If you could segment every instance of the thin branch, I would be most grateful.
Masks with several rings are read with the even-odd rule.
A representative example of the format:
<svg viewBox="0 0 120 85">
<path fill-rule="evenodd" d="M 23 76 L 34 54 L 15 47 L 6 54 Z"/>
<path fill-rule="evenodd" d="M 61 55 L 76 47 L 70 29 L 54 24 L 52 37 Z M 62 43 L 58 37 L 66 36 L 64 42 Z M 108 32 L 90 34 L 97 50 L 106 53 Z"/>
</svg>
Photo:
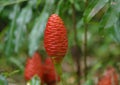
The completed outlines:
<svg viewBox="0 0 120 85">
<path fill-rule="evenodd" d="M 85 66 L 84 70 L 85 74 L 84 73 L 85 77 L 85 81 L 87 78 L 87 32 L 88 28 L 87 30 L 87 24 L 85 22 L 84 26 L 85 30 L 84 37 L 84 68 Z"/>
<path fill-rule="evenodd" d="M 77 36 L 76 23 L 76 17 L 74 4 L 72 4 L 72 12 L 73 10 L 72 15 L 73 24 L 74 36 L 75 43 L 76 45 L 78 41 L 77 40 Z"/>
<path fill-rule="evenodd" d="M 76 16 L 74 4 L 72 4 L 72 12 L 73 10 L 72 15 L 73 25 L 74 35 L 74 39 L 76 46 L 79 46 L 78 43 L 77 36 L 76 23 Z M 80 81 L 81 71 L 80 64 L 80 60 L 78 59 L 80 59 L 80 55 L 79 55 L 75 57 L 79 58 L 77 59 L 76 58 L 77 69 L 78 83 L 78 85 L 81 85 Z M 80 47 L 78 47 L 78 48 L 79 48 Z"/>
<path fill-rule="evenodd" d="M 85 80 L 87 80 L 87 33 L 88 29 L 88 25 L 84 20 L 84 30 L 85 28 L 84 35 L 84 72 Z M 86 9 L 88 5 L 88 1 L 86 0 L 85 5 L 85 9 Z"/>
</svg>

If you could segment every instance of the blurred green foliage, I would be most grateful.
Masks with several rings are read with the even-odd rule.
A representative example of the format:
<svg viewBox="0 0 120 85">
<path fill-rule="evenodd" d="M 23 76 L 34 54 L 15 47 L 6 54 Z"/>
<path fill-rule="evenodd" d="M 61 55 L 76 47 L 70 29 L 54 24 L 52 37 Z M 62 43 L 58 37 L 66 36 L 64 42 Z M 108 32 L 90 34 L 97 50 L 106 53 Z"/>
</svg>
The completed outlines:
<svg viewBox="0 0 120 85">
<path fill-rule="evenodd" d="M 87 60 L 90 62 L 89 68 L 90 66 L 89 75 L 88 75 L 91 79 L 94 74 L 99 68 L 103 68 L 107 65 L 113 65 L 117 67 L 120 67 L 120 62 L 119 64 L 120 56 L 120 0 L 65 0 L 67 1 L 61 0 L 0 0 L 0 64 L 3 66 L 0 66 L 0 70 L 2 69 L 6 71 L 11 71 L 15 69 L 20 69 L 20 74 L 23 74 L 25 61 L 27 56 L 31 56 L 36 50 L 40 51 L 40 52 L 44 58 L 46 55 L 45 50 L 43 44 L 43 35 L 46 23 L 48 18 L 51 14 L 56 13 L 62 18 L 65 23 L 68 33 L 69 45 L 68 52 L 64 60 L 64 62 L 66 62 L 71 65 L 72 69 L 74 66 L 74 61 L 71 54 L 71 47 L 75 45 L 74 36 L 74 32 L 73 28 L 74 24 L 76 26 L 78 43 L 81 49 L 83 50 L 84 40 L 84 24 L 86 24 L 87 22 L 88 28 L 88 38 L 87 45 L 88 43 L 87 50 L 87 54 L 89 58 L 93 58 L 96 60 L 89 61 L 91 60 Z M 88 80 L 87 84 L 88 85 L 94 85 L 92 84 L 88 84 L 92 80 Z M 75 14 L 75 18 L 73 18 L 74 13 Z M 75 20 L 75 23 L 72 22 Z M 72 71 L 73 73 L 76 71 Z M 74 5 L 74 10 L 73 8 Z M 82 62 L 82 57 L 81 60 Z"/>
<path fill-rule="evenodd" d="M 0 85 L 8 85 L 8 83 L 5 77 L 1 75 L 0 76 Z"/>
<path fill-rule="evenodd" d="M 33 77 L 28 83 L 31 83 L 28 85 L 41 85 L 40 80 L 37 76 Z"/>
</svg>

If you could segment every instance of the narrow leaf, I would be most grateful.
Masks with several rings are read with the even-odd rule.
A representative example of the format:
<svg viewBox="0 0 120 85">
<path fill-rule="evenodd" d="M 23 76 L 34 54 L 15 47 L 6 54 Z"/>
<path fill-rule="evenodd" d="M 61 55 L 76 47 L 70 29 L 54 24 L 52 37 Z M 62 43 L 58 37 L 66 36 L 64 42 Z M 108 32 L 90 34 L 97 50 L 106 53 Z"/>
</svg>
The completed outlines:
<svg viewBox="0 0 120 85">
<path fill-rule="evenodd" d="M 106 23 L 105 28 L 109 28 L 114 25 L 117 21 L 119 16 L 120 11 L 120 7 L 119 3 L 120 5 L 120 0 L 115 1 L 117 2 L 111 2 L 111 8 L 109 9 L 111 9 L 109 13 L 110 15 L 109 14 L 108 19 Z"/>
<path fill-rule="evenodd" d="M 17 19 L 17 27 L 15 31 L 15 41 L 14 39 L 15 47 L 15 52 L 18 52 L 19 50 L 19 49 L 25 40 L 25 36 L 27 28 L 26 24 L 29 23 L 32 17 L 32 10 L 30 6 L 26 6 L 28 7 L 23 8 L 20 14 Z"/>
<path fill-rule="evenodd" d="M 28 85 L 41 85 L 40 79 L 36 76 L 34 76 L 30 81 L 29 83 L 28 81 Z"/>
<path fill-rule="evenodd" d="M 84 15 L 85 13 L 85 21 L 88 22 L 102 9 L 106 4 L 106 2 L 107 4 L 109 0 L 95 0 L 93 4 L 90 4 L 90 8 L 89 9 L 89 5 L 85 12 Z M 97 1 L 97 2 L 96 3 L 96 1 Z M 94 5 L 94 6 L 93 7 L 93 5 Z"/>
<path fill-rule="evenodd" d="M 109 28 L 114 27 L 115 23 L 116 24 L 119 17 L 120 11 L 120 7 L 119 3 L 120 5 L 120 0 L 115 0 L 113 3 L 111 0 L 111 4 L 110 2 L 109 7 L 107 11 L 102 18 L 100 22 L 100 26 L 99 24 L 100 28 L 99 30 L 101 33 L 104 28 Z"/>
<path fill-rule="evenodd" d="M 31 32 L 29 36 L 29 55 L 33 55 L 34 52 L 38 49 L 41 38 L 42 38 L 46 23 L 51 9 L 53 7 L 54 1 L 54 0 L 49 1 L 49 0 L 48 1 L 46 0 L 46 3 L 44 8 L 42 12 L 39 17 L 36 18 L 35 23 Z"/>
<path fill-rule="evenodd" d="M 8 31 L 8 33 L 6 37 L 6 43 L 5 50 L 5 54 L 8 55 L 12 52 L 14 47 L 13 46 L 13 36 L 15 28 L 15 24 L 17 16 L 19 12 L 19 7 L 20 6 L 16 5 L 14 7 L 13 13 L 12 11 L 9 18 L 12 20 L 11 25 Z"/>
<path fill-rule="evenodd" d="M 9 0 L 2 0 L 4 1 L 1 0 L 0 2 L 0 6 L 6 6 L 14 4 L 17 4 L 23 2 L 28 0 L 11 0 L 13 1 Z"/>
<path fill-rule="evenodd" d="M 119 26 L 120 28 L 120 23 L 116 23 L 114 26 L 114 34 L 112 35 L 114 40 L 115 40 L 115 42 L 120 44 L 120 31 Z"/>
</svg>

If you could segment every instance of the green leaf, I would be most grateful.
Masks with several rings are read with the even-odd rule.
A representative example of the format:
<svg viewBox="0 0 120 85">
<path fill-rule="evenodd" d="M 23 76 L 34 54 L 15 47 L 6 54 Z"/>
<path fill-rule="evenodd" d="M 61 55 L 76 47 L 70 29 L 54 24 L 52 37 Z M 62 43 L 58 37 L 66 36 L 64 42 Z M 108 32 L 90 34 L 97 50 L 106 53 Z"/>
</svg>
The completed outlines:
<svg viewBox="0 0 120 85">
<path fill-rule="evenodd" d="M 63 2 L 63 0 L 59 0 L 58 5 L 56 9 L 56 14 L 59 14 L 60 9 Z"/>
<path fill-rule="evenodd" d="M 120 6 L 119 3 L 120 5 L 120 0 L 115 0 L 115 1 L 110 3 L 109 6 L 108 10 L 107 11 L 102 18 L 99 25 L 100 27 L 99 31 L 103 33 L 103 29 L 105 28 L 109 28 L 114 27 L 114 24 L 116 24 L 119 17 L 120 10 Z"/>
<path fill-rule="evenodd" d="M 12 52 L 14 48 L 13 45 L 14 45 L 13 40 L 14 35 L 13 37 L 14 34 L 15 26 L 17 16 L 19 12 L 19 7 L 20 6 L 16 5 L 14 7 L 13 13 L 12 11 L 9 17 L 12 21 L 10 25 L 11 25 L 8 31 L 8 33 L 6 37 L 6 41 L 5 52 L 6 55 L 10 55 Z"/>
<path fill-rule="evenodd" d="M 44 13 L 42 14 L 38 17 L 37 18 L 35 22 L 35 24 L 32 31 L 31 32 L 29 36 L 29 55 L 32 55 L 34 52 L 35 51 L 37 50 L 39 46 L 40 40 L 42 38 L 44 29 L 45 27 L 48 16 L 48 13 Z"/>
<path fill-rule="evenodd" d="M 9 60 L 15 65 L 22 70 L 24 69 L 24 67 L 20 60 L 13 57 L 12 58 L 11 56 Z"/>
<path fill-rule="evenodd" d="M 39 77 L 35 76 L 28 82 L 29 84 L 30 85 L 41 85 L 41 81 L 40 81 Z"/>
<path fill-rule="evenodd" d="M 41 2 L 41 0 L 29 0 L 29 2 L 28 2 L 30 6 L 34 8 L 38 8 Z"/>
<path fill-rule="evenodd" d="M 76 27 L 78 29 L 80 29 L 84 23 L 83 20 L 83 18 L 81 19 L 77 22 Z"/>
<path fill-rule="evenodd" d="M 89 79 L 89 81 L 88 79 L 84 85 L 95 85 L 93 80 L 91 79 Z"/>
<path fill-rule="evenodd" d="M 21 12 L 20 13 L 20 14 L 17 19 L 17 28 L 15 30 L 15 41 L 14 39 L 15 47 L 15 52 L 18 52 L 20 47 L 22 46 L 23 42 L 25 42 L 25 35 L 27 30 L 27 26 L 26 26 L 30 21 L 32 17 L 32 10 L 30 6 L 28 5 L 27 7 L 23 8 Z"/>
<path fill-rule="evenodd" d="M 0 6 L 6 6 L 14 4 L 17 4 L 23 2 L 28 0 L 11 0 L 13 1 L 9 0 L 1 0 L 0 2 Z"/>
<path fill-rule="evenodd" d="M 74 2 L 74 0 L 69 0 L 72 5 Z"/>
<path fill-rule="evenodd" d="M 107 20 L 106 24 L 104 28 L 109 28 L 115 24 L 118 18 L 116 15 L 117 14 L 113 11 L 112 10 L 109 14 L 109 16 Z"/>
<path fill-rule="evenodd" d="M 105 28 L 109 28 L 114 25 L 117 21 L 119 16 L 120 11 L 119 7 L 120 9 L 120 5 L 118 4 L 120 4 L 120 0 L 113 2 L 111 2 L 111 7 L 109 13 L 108 11 L 109 15 L 105 26 Z"/>
<path fill-rule="evenodd" d="M 106 2 L 107 4 L 109 0 L 96 0 L 92 2 L 91 3 L 87 8 L 85 11 L 84 15 L 85 17 L 85 21 L 88 22 L 102 9 L 106 4 Z"/>
<path fill-rule="evenodd" d="M 114 26 L 114 34 L 112 36 L 115 42 L 120 44 L 120 31 L 119 26 L 120 28 L 120 21 L 118 24 L 117 22 Z"/>
<path fill-rule="evenodd" d="M 37 8 L 41 2 L 41 0 L 37 0 Z"/>
<path fill-rule="evenodd" d="M 18 73 L 20 70 L 14 70 L 16 71 L 11 71 L 13 72 L 9 73 L 9 77 L 14 75 Z"/>
<path fill-rule="evenodd" d="M 8 85 L 8 81 L 7 80 L 4 76 L 0 75 L 0 85 Z"/>
<path fill-rule="evenodd" d="M 0 6 L 0 14 L 1 12 L 2 10 L 3 12 L 4 7 L 5 6 Z"/>
<path fill-rule="evenodd" d="M 2 75 L 7 78 L 8 77 L 10 77 L 18 73 L 20 71 L 18 70 L 14 70 L 16 71 L 8 72 L 3 72 Z"/>
<path fill-rule="evenodd" d="M 44 8 L 42 12 L 39 17 L 36 18 L 34 25 L 31 32 L 29 36 L 29 55 L 33 55 L 33 54 L 39 47 L 40 41 L 43 35 L 46 23 L 51 9 L 53 7 L 54 1 L 54 0 L 49 1 L 49 0 L 48 1 L 46 0 L 46 3 Z"/>
</svg>

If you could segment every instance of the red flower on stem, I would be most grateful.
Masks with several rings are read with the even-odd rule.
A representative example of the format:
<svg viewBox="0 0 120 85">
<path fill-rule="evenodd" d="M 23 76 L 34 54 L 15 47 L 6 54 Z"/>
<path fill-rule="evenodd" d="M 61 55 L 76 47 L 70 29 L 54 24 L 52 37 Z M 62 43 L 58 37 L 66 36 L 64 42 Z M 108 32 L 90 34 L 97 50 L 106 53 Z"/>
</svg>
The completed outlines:
<svg viewBox="0 0 120 85">
<path fill-rule="evenodd" d="M 26 80 L 30 80 L 32 77 L 36 75 L 40 77 L 41 79 L 43 74 L 42 72 L 42 68 L 41 59 L 41 55 L 40 57 L 39 53 L 35 52 L 33 56 L 31 57 L 33 58 L 28 58 L 26 62 L 25 71 L 24 75 Z"/>
<path fill-rule="evenodd" d="M 45 29 L 44 36 L 44 44 L 47 54 L 52 58 L 53 62 L 61 62 L 61 61 L 65 55 L 67 51 L 68 44 L 67 35 L 66 27 L 65 27 L 63 22 L 61 18 L 56 14 L 52 14 L 49 18 Z"/>
</svg>

